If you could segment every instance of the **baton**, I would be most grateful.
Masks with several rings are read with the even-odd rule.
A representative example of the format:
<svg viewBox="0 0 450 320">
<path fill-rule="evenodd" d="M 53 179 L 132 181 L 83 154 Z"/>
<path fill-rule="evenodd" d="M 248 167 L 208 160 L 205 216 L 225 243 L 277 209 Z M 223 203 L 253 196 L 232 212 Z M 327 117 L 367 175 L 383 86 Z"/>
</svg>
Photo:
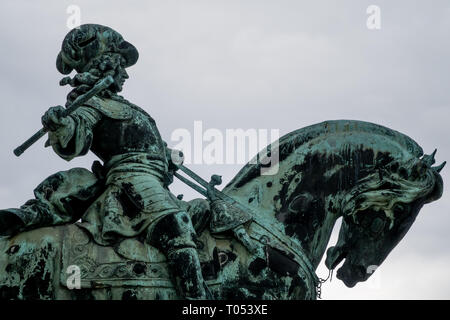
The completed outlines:
<svg viewBox="0 0 450 320">
<path fill-rule="evenodd" d="M 93 88 L 84 94 L 77 97 L 69 107 L 66 108 L 62 114 L 63 118 L 69 115 L 86 102 L 101 91 L 105 89 L 111 85 L 115 81 L 110 75 L 97 82 Z M 12 152 L 18 157 L 32 145 L 42 137 L 46 134 L 47 130 L 46 128 L 42 128 Z"/>
</svg>

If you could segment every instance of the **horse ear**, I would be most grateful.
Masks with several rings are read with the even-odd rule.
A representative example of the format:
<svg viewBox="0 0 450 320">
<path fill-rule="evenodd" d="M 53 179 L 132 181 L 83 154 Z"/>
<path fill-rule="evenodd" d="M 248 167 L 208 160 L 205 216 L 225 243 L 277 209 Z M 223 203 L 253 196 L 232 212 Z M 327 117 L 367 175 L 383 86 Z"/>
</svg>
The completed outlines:
<svg viewBox="0 0 450 320">
<path fill-rule="evenodd" d="M 435 163 L 435 155 L 437 151 L 437 149 L 436 149 L 431 153 L 433 154 L 429 155 L 425 154 L 421 159 L 423 163 L 430 167 Z"/>
<path fill-rule="evenodd" d="M 446 161 L 444 161 L 441 165 L 432 167 L 432 169 L 433 169 L 439 173 L 440 173 L 441 170 L 445 167 L 446 163 Z"/>
</svg>

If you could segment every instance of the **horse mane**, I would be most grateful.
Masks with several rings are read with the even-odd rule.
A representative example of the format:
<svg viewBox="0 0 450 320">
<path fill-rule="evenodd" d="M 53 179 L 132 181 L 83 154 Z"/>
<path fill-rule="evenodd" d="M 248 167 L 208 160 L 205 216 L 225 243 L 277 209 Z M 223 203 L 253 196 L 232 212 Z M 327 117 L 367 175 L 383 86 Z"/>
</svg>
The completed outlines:
<svg viewBox="0 0 450 320">
<path fill-rule="evenodd" d="M 281 137 L 278 142 L 278 157 L 280 162 L 289 156 L 298 148 L 316 138 L 326 135 L 330 135 L 342 133 L 367 133 L 385 137 L 397 143 L 415 157 L 421 157 L 423 154 L 423 150 L 416 142 L 406 135 L 386 127 L 376 124 L 368 122 L 356 120 L 330 120 L 308 126 L 289 133 Z M 224 191 L 229 188 L 233 187 L 238 188 L 260 175 L 261 169 L 264 165 L 259 161 L 254 161 L 258 158 L 264 158 L 271 149 L 269 144 L 268 147 L 259 152 L 257 156 L 243 167 L 229 183 L 225 186 Z"/>
</svg>

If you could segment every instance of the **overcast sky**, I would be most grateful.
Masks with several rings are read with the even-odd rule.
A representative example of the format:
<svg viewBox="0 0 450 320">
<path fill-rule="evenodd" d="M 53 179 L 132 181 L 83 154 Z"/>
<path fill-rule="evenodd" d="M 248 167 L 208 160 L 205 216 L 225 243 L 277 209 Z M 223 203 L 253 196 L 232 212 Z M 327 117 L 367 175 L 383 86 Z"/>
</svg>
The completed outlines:
<svg viewBox="0 0 450 320">
<path fill-rule="evenodd" d="M 449 136 L 450 132 L 449 55 L 450 47 L 450 1 L 363 1 L 288 1 L 284 0 L 196 1 L 44 1 L 2 0 L 0 6 L 0 87 L 2 105 L 0 109 L 0 144 L 2 151 L 0 162 L 0 208 L 17 207 L 32 197 L 32 191 L 47 175 L 76 166 L 89 167 L 94 159 L 92 155 L 66 162 L 44 147 L 44 138 L 17 159 L 11 151 L 39 128 L 41 115 L 52 105 L 64 104 L 68 88 L 59 87 L 58 82 L 62 77 L 55 68 L 55 59 L 67 31 L 68 5 L 78 5 L 81 10 L 81 23 L 95 23 L 107 25 L 117 30 L 140 50 L 140 60 L 128 70 L 130 77 L 122 93 L 126 98 L 145 109 L 155 118 L 164 139 L 170 143 L 171 132 L 179 128 L 193 129 L 194 120 L 202 120 L 204 128 L 279 129 L 282 135 L 311 124 L 334 119 L 357 119 L 381 124 L 406 134 L 418 142 L 428 154 L 438 147 L 437 161 L 450 160 Z M 450 250 L 450 196 L 446 188 L 442 199 L 424 207 L 410 231 L 375 274 L 373 280 L 348 289 L 337 279 L 323 285 L 323 298 L 331 299 L 450 299 Z M 190 165 L 192 169 L 207 179 L 213 173 L 222 174 L 225 185 L 243 165 Z M 381 30 L 369 30 L 366 25 L 368 5 L 378 5 L 381 10 Z M 183 193 L 188 200 L 198 195 L 176 182 L 171 189 L 175 194 Z M 326 277 L 328 270 L 323 266 L 318 269 L 318 276 Z M 445 168 L 442 173 L 445 185 L 450 168 Z"/>
</svg>

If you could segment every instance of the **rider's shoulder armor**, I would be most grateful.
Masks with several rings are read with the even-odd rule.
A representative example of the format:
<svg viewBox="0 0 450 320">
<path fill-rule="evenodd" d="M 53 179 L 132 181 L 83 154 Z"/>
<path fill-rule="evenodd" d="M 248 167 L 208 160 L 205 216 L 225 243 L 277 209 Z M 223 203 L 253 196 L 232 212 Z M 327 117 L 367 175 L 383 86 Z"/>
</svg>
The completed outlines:
<svg viewBox="0 0 450 320">
<path fill-rule="evenodd" d="M 166 161 L 165 147 L 161 138 L 159 131 L 153 118 L 144 110 L 120 97 L 107 98 L 95 97 L 88 101 L 85 105 L 97 109 L 102 115 L 101 120 L 97 123 L 93 129 L 93 139 L 91 149 L 101 160 L 108 161 L 112 156 L 136 152 L 142 153 L 146 153 L 149 159 Z"/>
<path fill-rule="evenodd" d="M 117 120 L 124 120 L 131 119 L 133 115 L 131 110 L 129 106 L 125 103 L 121 102 L 111 99 L 106 99 L 96 96 L 95 96 L 83 104 L 93 108 L 100 112 L 103 115 L 109 118 Z"/>
</svg>

